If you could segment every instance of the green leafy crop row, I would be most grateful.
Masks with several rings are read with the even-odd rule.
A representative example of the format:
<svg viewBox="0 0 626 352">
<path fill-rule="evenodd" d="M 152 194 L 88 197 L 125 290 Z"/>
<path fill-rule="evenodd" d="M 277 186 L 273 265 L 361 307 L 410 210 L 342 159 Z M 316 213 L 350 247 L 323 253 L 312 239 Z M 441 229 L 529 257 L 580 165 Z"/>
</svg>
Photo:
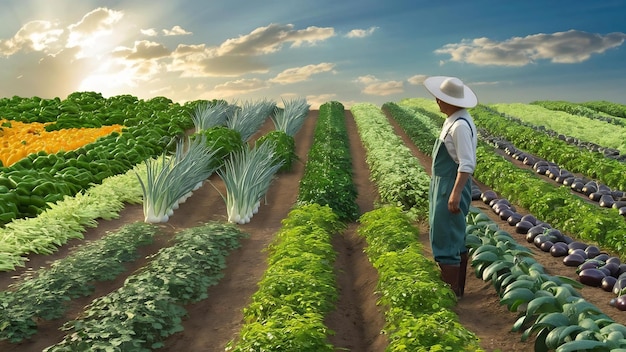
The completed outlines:
<svg viewBox="0 0 626 352">
<path fill-rule="evenodd" d="M 138 258 L 137 248 L 152 242 L 152 237 L 156 232 L 156 226 L 142 223 L 131 223 L 97 241 L 89 242 L 73 250 L 68 256 L 56 261 L 48 268 L 43 268 L 33 273 L 29 272 L 7 290 L 0 292 L 0 340 L 6 339 L 12 342 L 18 342 L 36 333 L 38 319 L 50 320 L 60 318 L 64 314 L 71 299 L 89 295 L 94 291 L 94 282 L 111 280 L 126 269 L 123 264 Z"/>
<path fill-rule="evenodd" d="M 240 239 L 246 235 L 239 231 L 234 225 L 222 223 L 207 223 L 207 224 L 183 230 L 177 233 L 172 246 L 163 248 L 150 257 L 151 261 L 138 272 L 128 277 L 122 287 L 105 296 L 100 297 L 91 302 L 77 319 L 67 322 L 63 328 L 69 332 L 61 342 L 44 350 L 48 352 L 112 350 L 129 352 L 148 351 L 163 346 L 163 340 L 170 335 L 183 329 L 181 319 L 187 313 L 183 305 L 207 298 L 207 288 L 217 283 L 222 276 L 222 270 L 225 266 L 225 258 L 229 251 L 239 246 Z"/>
<path fill-rule="evenodd" d="M 388 351 L 481 351 L 476 335 L 465 328 L 458 322 L 458 318 L 451 309 L 456 304 L 456 298 L 453 292 L 441 281 L 436 263 L 422 255 L 422 248 L 418 240 L 419 232 L 398 206 L 384 206 L 361 215 L 358 233 L 367 240 L 366 252 L 370 260 L 379 273 L 378 290 L 380 294 L 379 304 L 386 308 L 386 321 L 385 332 L 389 339 Z"/>
<path fill-rule="evenodd" d="M 314 204 L 327 205 L 339 216 L 342 221 L 354 221 L 358 216 L 359 210 L 355 201 L 357 193 L 352 177 L 352 166 L 343 105 L 338 102 L 329 102 L 320 106 L 318 119 L 314 133 L 314 139 L 313 144 L 309 152 L 304 174 L 300 182 L 298 193 L 298 204 Z"/>
<path fill-rule="evenodd" d="M 395 133 L 387 118 L 379 108 L 369 103 L 360 103 L 352 106 L 351 110 L 358 128 L 361 139 L 367 153 L 367 162 L 370 168 L 371 178 L 377 186 L 382 203 L 397 205 L 408 211 L 412 209 L 423 209 L 427 207 L 428 197 L 428 191 L 430 180 L 423 167 L 400 138 Z"/>
<path fill-rule="evenodd" d="M 295 207 L 283 221 L 283 226 L 276 236 L 269 248 L 268 268 L 258 284 L 259 288 L 252 296 L 252 301 L 244 310 L 244 323 L 237 340 L 229 342 L 227 351 L 290 351 L 311 352 L 334 351 L 333 346 L 327 342 L 328 335 L 332 333 L 324 324 L 324 316 L 333 309 L 338 295 L 333 264 L 336 255 L 331 242 L 332 236 L 345 227 L 330 207 L 317 204 L 309 204 Z"/>
</svg>

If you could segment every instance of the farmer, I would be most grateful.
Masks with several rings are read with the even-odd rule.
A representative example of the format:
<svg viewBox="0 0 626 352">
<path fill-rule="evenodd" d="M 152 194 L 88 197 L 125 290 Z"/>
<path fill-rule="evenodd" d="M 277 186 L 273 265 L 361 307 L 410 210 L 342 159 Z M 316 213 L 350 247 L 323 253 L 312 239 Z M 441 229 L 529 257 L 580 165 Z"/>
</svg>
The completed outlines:
<svg viewBox="0 0 626 352">
<path fill-rule="evenodd" d="M 468 257 L 465 242 L 466 219 L 471 201 L 471 178 L 476 165 L 477 130 L 467 109 L 477 105 L 477 98 L 472 90 L 456 77 L 434 76 L 427 78 L 424 82 L 425 87 L 435 98 L 441 112 L 446 115 L 440 135 L 434 146 L 432 154 L 432 175 L 429 194 L 429 237 L 434 259 L 440 267 L 443 281 L 448 283 L 459 299 L 464 293 Z"/>
</svg>

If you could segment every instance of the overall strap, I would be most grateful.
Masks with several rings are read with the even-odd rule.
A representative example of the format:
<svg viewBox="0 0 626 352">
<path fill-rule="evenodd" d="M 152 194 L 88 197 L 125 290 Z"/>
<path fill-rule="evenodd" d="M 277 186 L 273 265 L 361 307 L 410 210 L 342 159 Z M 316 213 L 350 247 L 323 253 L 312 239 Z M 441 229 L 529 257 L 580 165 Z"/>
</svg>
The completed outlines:
<svg viewBox="0 0 626 352">
<path fill-rule="evenodd" d="M 457 121 L 462 120 L 466 122 L 470 128 L 471 133 L 472 137 L 474 136 L 474 132 L 471 126 L 471 125 L 467 119 L 463 117 L 459 117 L 452 123 L 448 129 L 447 133 L 445 134 L 447 135 L 452 127 Z"/>
</svg>

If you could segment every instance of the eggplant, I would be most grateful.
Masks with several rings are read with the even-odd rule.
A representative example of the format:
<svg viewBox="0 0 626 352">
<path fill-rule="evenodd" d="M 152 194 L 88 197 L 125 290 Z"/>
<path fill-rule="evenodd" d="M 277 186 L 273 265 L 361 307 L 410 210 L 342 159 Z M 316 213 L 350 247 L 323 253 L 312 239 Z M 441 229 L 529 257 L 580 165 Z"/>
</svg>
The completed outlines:
<svg viewBox="0 0 626 352">
<path fill-rule="evenodd" d="M 619 215 L 624 216 L 626 216 L 626 206 L 622 207 L 620 207 L 619 210 Z"/>
<path fill-rule="evenodd" d="M 543 234 L 534 233 L 529 231 L 526 235 L 526 241 L 529 243 L 533 243 L 536 237 Z"/>
<path fill-rule="evenodd" d="M 606 195 L 606 193 L 600 192 L 593 192 L 588 195 L 588 197 L 589 199 L 596 202 L 599 202 L 602 196 Z"/>
<path fill-rule="evenodd" d="M 586 260 L 588 259 L 585 251 L 581 249 L 571 249 L 571 247 L 568 251 L 568 254 L 577 254 Z"/>
<path fill-rule="evenodd" d="M 544 234 L 547 229 L 545 226 L 541 225 L 535 225 L 528 230 L 528 233 L 537 234 Z"/>
<path fill-rule="evenodd" d="M 550 239 L 548 236 L 542 234 L 535 236 L 535 237 L 533 241 L 534 245 L 538 248 L 540 248 L 543 243 L 550 240 Z"/>
<path fill-rule="evenodd" d="M 514 212 L 507 218 L 507 223 L 512 226 L 515 226 L 521 219 L 522 215 L 518 213 Z"/>
<path fill-rule="evenodd" d="M 584 249 L 586 253 L 588 258 L 594 258 L 600 254 L 601 252 L 599 248 L 597 246 L 593 245 L 589 245 Z"/>
<path fill-rule="evenodd" d="M 599 206 L 607 208 L 611 208 L 613 206 L 614 202 L 612 195 L 608 194 L 606 194 L 601 196 L 599 202 Z"/>
<path fill-rule="evenodd" d="M 502 210 L 501 210 L 498 214 L 501 220 L 506 220 L 514 213 L 510 208 L 506 208 Z"/>
<path fill-rule="evenodd" d="M 518 222 L 515 224 L 516 232 L 516 233 L 521 234 L 527 234 L 529 230 L 533 227 L 533 224 L 530 222 L 526 220 L 523 220 L 523 216 L 522 219 Z"/>
<path fill-rule="evenodd" d="M 578 266 L 576 271 L 578 275 L 582 270 L 593 268 L 597 269 L 598 268 L 604 264 L 593 260 L 587 260 Z"/>
<path fill-rule="evenodd" d="M 619 296 L 620 295 L 624 294 L 626 287 L 626 278 L 622 275 L 620 275 L 617 279 L 614 286 L 613 291 L 614 294 Z"/>
<path fill-rule="evenodd" d="M 550 166 L 550 163 L 544 160 L 538 160 L 533 166 L 533 170 L 535 170 L 540 167 L 546 167 L 546 168 Z"/>
<path fill-rule="evenodd" d="M 610 257 L 607 253 L 601 253 L 596 256 L 593 258 L 597 260 L 606 262 Z"/>
<path fill-rule="evenodd" d="M 626 200 L 618 200 L 614 202 L 612 207 L 616 209 L 619 209 L 623 207 L 626 207 Z"/>
<path fill-rule="evenodd" d="M 624 273 L 626 273 L 626 264 L 622 263 L 623 264 L 620 264 L 618 272 L 618 276 Z"/>
<path fill-rule="evenodd" d="M 563 261 L 564 265 L 572 267 L 576 267 L 582 264 L 586 259 L 579 254 L 575 253 L 571 254 L 569 254 L 563 258 Z"/>
<path fill-rule="evenodd" d="M 618 264 L 614 262 L 605 262 L 605 264 L 599 268 L 602 269 L 604 268 L 608 270 L 610 276 L 612 276 L 617 277 L 619 274 L 619 264 Z"/>
<path fill-rule="evenodd" d="M 598 186 L 596 181 L 589 181 L 584 185 L 582 189 L 582 193 L 588 196 L 593 193 L 598 191 Z"/>
<path fill-rule="evenodd" d="M 484 192 L 483 192 L 481 196 L 481 198 L 485 204 L 489 204 L 492 200 L 497 198 L 497 194 L 492 190 L 488 190 Z"/>
<path fill-rule="evenodd" d="M 584 284 L 589 286 L 598 287 L 602 286 L 602 281 L 607 275 L 602 271 L 596 268 L 589 268 L 581 271 L 578 275 L 579 281 Z"/>
<path fill-rule="evenodd" d="M 615 300 L 615 307 L 621 311 L 626 311 L 626 295 L 619 295 Z"/>
<path fill-rule="evenodd" d="M 547 240 L 540 244 L 539 248 L 544 252 L 550 252 L 550 251 L 554 244 L 552 241 L 548 240 Z"/>
<path fill-rule="evenodd" d="M 552 228 L 548 229 L 547 228 L 546 235 L 551 237 L 552 239 L 553 237 L 553 241 L 560 242 L 564 242 L 564 236 L 560 230 Z"/>
<path fill-rule="evenodd" d="M 571 185 L 571 189 L 579 193 L 582 193 L 582 190 L 584 186 L 585 185 L 583 181 L 579 180 L 574 180 Z"/>
<path fill-rule="evenodd" d="M 565 246 L 562 242 L 558 242 L 553 244 L 553 245 L 550 249 L 550 254 L 554 257 L 562 257 L 567 255 L 568 249 L 566 245 Z"/>
<path fill-rule="evenodd" d="M 575 241 L 568 244 L 568 248 L 573 249 L 583 249 L 587 248 L 588 245 L 584 243 L 577 241 Z"/>
<path fill-rule="evenodd" d="M 620 258 L 612 256 L 613 257 L 610 257 L 604 262 L 609 263 L 616 263 L 619 267 L 622 264 Z"/>
<path fill-rule="evenodd" d="M 533 226 L 537 225 L 538 221 L 538 220 L 534 215 L 530 214 L 525 214 L 521 219 L 522 221 L 526 221 L 530 222 Z"/>
<path fill-rule="evenodd" d="M 567 235 L 563 235 L 563 242 L 569 245 L 571 243 L 575 241 L 571 238 L 571 237 Z"/>
<path fill-rule="evenodd" d="M 607 292 L 611 292 L 617 280 L 618 279 L 612 276 L 607 276 L 602 279 L 601 286 L 602 289 Z"/>
</svg>

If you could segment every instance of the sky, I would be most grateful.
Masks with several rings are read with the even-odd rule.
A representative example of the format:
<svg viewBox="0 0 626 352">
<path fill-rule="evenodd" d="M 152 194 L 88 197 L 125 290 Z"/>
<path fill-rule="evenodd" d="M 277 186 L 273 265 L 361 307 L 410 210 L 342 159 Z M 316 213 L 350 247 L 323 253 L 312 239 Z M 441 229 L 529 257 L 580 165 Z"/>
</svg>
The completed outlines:
<svg viewBox="0 0 626 352">
<path fill-rule="evenodd" d="M 377 105 L 417 97 L 430 98 L 422 83 L 426 76 L 457 76 L 475 91 L 480 103 L 531 102 L 537 100 L 565 100 L 575 102 L 603 100 L 626 104 L 626 2 L 619 0 L 588 1 L 538 0 L 513 1 L 489 0 L 461 1 L 383 0 L 205 0 L 160 1 L 156 0 L 0 0 L 0 97 L 64 98 L 76 91 L 95 91 L 106 97 L 129 94 L 145 99 L 162 96 L 181 103 L 202 99 L 223 99 L 235 104 L 271 99 L 279 105 L 285 100 L 305 98 L 313 109 L 328 101 L 339 101 L 347 108 L 356 103 L 369 102 Z"/>
</svg>

